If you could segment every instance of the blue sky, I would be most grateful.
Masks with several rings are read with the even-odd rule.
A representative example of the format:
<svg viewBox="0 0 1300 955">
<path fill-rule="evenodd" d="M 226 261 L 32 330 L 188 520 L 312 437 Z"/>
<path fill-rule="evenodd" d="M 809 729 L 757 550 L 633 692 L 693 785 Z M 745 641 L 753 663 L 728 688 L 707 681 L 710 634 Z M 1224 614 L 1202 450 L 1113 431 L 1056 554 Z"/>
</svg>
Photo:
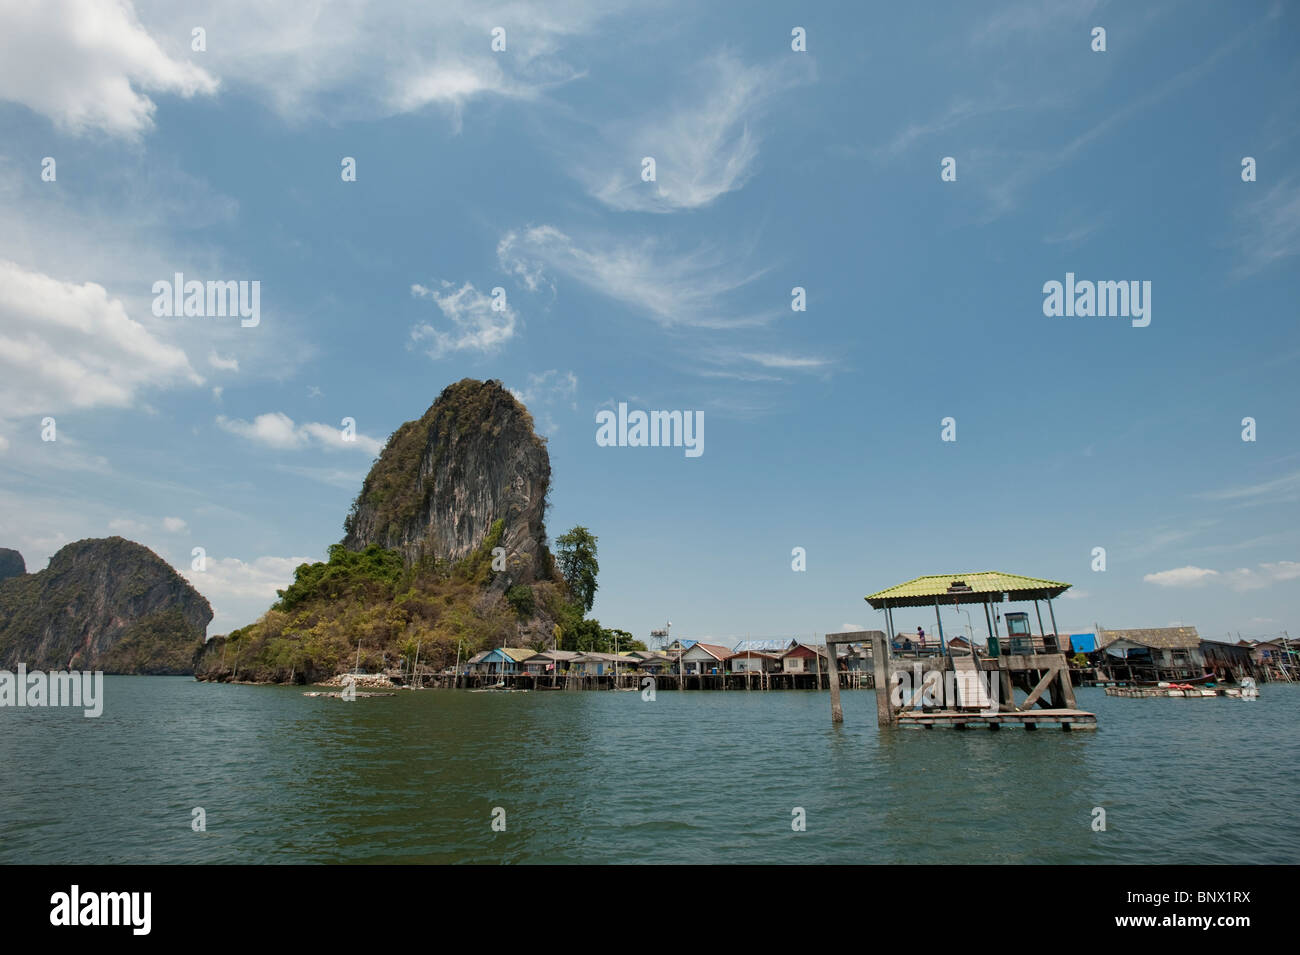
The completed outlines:
<svg viewBox="0 0 1300 955">
<path fill-rule="evenodd" d="M 862 596 L 921 574 L 996 569 L 1072 582 L 1056 613 L 1063 630 L 1192 624 L 1206 636 L 1300 633 L 1298 256 L 1300 252 L 1300 11 L 1284 4 L 1022 2 L 869 8 L 859 4 L 479 3 L 413 12 L 408 4 L 318 3 L 312 16 L 291 5 L 52 2 L 35 8 L 5 0 L 0 83 L 0 545 L 21 549 L 32 571 L 69 540 L 119 533 L 155 548 L 213 601 L 213 634 L 254 620 L 303 559 L 322 559 L 384 438 L 460 377 L 498 378 L 522 397 L 550 442 L 554 536 L 581 522 L 599 536 L 602 571 L 594 615 L 641 635 L 670 618 L 678 635 L 724 641 L 882 625 Z M 706 450 L 597 447 L 595 413 L 621 402 L 634 409 L 703 411 Z M 152 315 L 153 283 L 179 272 L 192 279 L 261 282 L 261 321 Z M 1076 278 L 1151 282 L 1151 319 L 1044 316 L 1043 284 Z M 355 418 L 358 441 L 338 440 L 343 418 Z M 206 549 L 206 571 L 190 571 L 192 547 Z M 357 181 L 342 181 L 342 157 L 356 158 Z M 956 181 L 940 181 L 942 158 L 956 159 Z M 793 287 L 806 288 L 807 311 L 791 310 Z M 791 50 L 792 28 L 805 28 L 807 52 Z M 656 182 L 641 181 L 644 156 L 656 158 Z M 41 441 L 43 418 L 56 419 L 57 441 Z M 956 441 L 940 440 L 943 418 L 956 419 Z M 792 571 L 792 548 L 806 549 L 807 570 Z M 1245 156 L 1256 159 L 1256 182 L 1241 180 Z M 56 159 L 56 181 L 41 180 L 43 158 Z M 1091 50 L 1096 26 L 1106 28 L 1106 52 Z M 1106 548 L 1106 571 L 1093 571 L 1093 548 Z M 899 613 L 900 628 L 934 620 Z"/>
</svg>

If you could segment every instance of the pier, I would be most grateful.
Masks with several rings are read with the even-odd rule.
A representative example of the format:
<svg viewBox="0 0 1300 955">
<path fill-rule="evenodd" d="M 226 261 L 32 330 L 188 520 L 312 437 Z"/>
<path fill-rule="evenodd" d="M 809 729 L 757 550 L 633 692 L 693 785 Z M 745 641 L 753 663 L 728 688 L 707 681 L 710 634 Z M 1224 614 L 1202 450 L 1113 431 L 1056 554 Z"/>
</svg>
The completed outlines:
<svg viewBox="0 0 1300 955">
<path fill-rule="evenodd" d="M 996 730 L 1008 725 L 1033 730 L 1045 725 L 1058 725 L 1065 731 L 1096 728 L 1096 714 L 1078 709 L 1066 659 L 1061 653 L 1038 653 L 990 657 L 955 655 L 949 652 L 906 655 L 892 652 L 883 630 L 827 634 L 827 644 L 871 642 L 878 725 L 885 727 L 923 727 L 948 726 L 958 729 L 981 727 Z M 830 682 L 832 722 L 842 722 L 844 717 L 834 673 Z M 1026 695 L 1017 702 L 1017 688 Z"/>
<path fill-rule="evenodd" d="M 1036 639 L 1029 631 L 1027 612 L 1006 613 L 1008 631 L 1004 648 L 994 605 L 1006 601 L 1032 601 L 1042 630 L 1041 601 L 1046 601 L 1055 632 L 1055 621 L 1051 601 L 1071 586 L 1060 582 L 992 572 L 959 575 L 935 575 L 918 578 L 865 598 L 875 610 L 884 610 L 888 627 L 893 631 L 892 612 L 897 607 L 934 607 L 939 638 L 938 647 L 895 648 L 893 640 L 882 630 L 833 633 L 825 636 L 829 657 L 832 722 L 843 722 L 836 645 L 851 643 L 869 646 L 877 706 L 877 723 L 882 727 L 922 727 L 949 726 L 955 729 L 1019 726 L 1031 731 L 1045 725 L 1060 726 L 1061 730 L 1096 729 L 1096 715 L 1078 708 L 1067 661 L 1054 632 Z M 940 605 L 983 604 L 989 629 L 987 652 L 981 653 L 972 641 L 968 648 L 956 650 L 944 640 Z M 1017 690 L 1025 695 L 1017 701 Z"/>
</svg>

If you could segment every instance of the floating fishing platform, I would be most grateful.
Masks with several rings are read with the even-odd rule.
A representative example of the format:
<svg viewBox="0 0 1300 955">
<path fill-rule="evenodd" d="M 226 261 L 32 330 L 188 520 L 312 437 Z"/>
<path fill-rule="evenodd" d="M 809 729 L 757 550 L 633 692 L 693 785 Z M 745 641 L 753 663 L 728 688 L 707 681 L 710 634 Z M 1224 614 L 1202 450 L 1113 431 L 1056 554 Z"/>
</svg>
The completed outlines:
<svg viewBox="0 0 1300 955">
<path fill-rule="evenodd" d="M 1178 687 L 1140 686 L 1107 686 L 1104 692 L 1110 696 L 1130 698 L 1203 698 L 1224 697 L 1244 699 L 1258 699 L 1258 688 L 1241 686 L 1222 687 L 1218 686 L 1210 687 L 1200 686 Z"/>
<path fill-rule="evenodd" d="M 1095 729 L 1097 720 L 1095 714 L 1075 709 L 1037 709 L 1018 713 L 1010 712 L 987 716 L 972 712 L 949 710 L 901 714 L 896 724 L 900 726 L 919 726 L 929 729 L 939 726 L 949 726 L 955 729 L 982 728 L 998 730 L 1004 725 L 1018 725 L 1027 730 L 1036 730 L 1040 724 L 1059 724 L 1064 731 L 1076 729 Z"/>
</svg>

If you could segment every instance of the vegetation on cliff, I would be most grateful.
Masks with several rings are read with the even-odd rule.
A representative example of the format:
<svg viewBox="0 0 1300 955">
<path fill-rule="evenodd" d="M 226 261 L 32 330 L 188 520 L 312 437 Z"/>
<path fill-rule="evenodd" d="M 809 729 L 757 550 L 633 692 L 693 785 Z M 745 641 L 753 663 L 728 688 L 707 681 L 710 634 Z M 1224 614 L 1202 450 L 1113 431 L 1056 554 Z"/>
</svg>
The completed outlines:
<svg viewBox="0 0 1300 955">
<path fill-rule="evenodd" d="M 503 596 L 494 591 L 493 551 L 501 537 L 503 523 L 499 520 L 474 554 L 453 564 L 429 559 L 407 567 L 400 552 L 371 545 L 359 553 L 335 544 L 327 562 L 301 565 L 272 608 L 256 623 L 211 640 L 195 664 L 200 679 L 270 682 L 311 682 L 328 678 L 357 664 L 369 672 L 416 661 L 440 670 L 491 646 L 516 645 L 520 619 L 542 614 L 555 622 L 550 637 L 527 641 L 533 649 L 612 650 L 617 637 L 619 649 L 638 648 L 630 633 L 602 628 L 598 621 L 586 619 L 563 578 L 512 587 Z"/>
<path fill-rule="evenodd" d="M 607 629 L 587 618 L 596 590 L 596 537 L 580 526 L 559 538 L 560 561 L 549 552 L 544 522 L 551 469 L 546 447 L 525 407 L 499 382 L 465 379 L 447 387 L 422 417 L 396 429 L 369 473 L 344 524 L 345 540 L 330 548 L 327 561 L 301 565 L 274 605 L 255 623 L 209 641 L 194 663 L 200 679 L 309 682 L 326 679 L 357 665 L 372 672 L 415 662 L 441 669 L 487 648 L 502 646 L 596 650 L 637 648 L 629 633 Z"/>
<path fill-rule="evenodd" d="M 25 562 L 20 552 L 6 548 L 0 548 L 0 580 L 23 576 L 26 572 Z"/>
<path fill-rule="evenodd" d="M 77 541 L 57 551 L 45 570 L 0 581 L 0 668 L 11 669 L 21 661 L 32 669 L 84 669 L 133 674 L 190 674 L 195 651 L 201 647 L 213 612 L 207 601 L 163 559 L 143 545 L 118 537 Z"/>
<path fill-rule="evenodd" d="M 418 480 L 431 434 L 444 437 L 462 437 L 472 429 L 497 439 L 502 433 L 501 407 L 506 404 L 517 415 L 538 450 L 545 452 L 545 441 L 534 433 L 533 419 L 524 406 L 497 382 L 484 383 L 471 379 L 464 379 L 445 388 L 435 403 L 420 419 L 404 423 L 390 437 L 381 456 L 368 475 L 345 520 L 344 531 L 350 536 L 357 532 L 358 512 L 366 505 L 383 509 L 381 533 L 393 533 L 414 521 L 429 504 L 435 487 L 432 483 Z M 448 450 L 449 440 L 438 441 L 432 462 L 433 468 L 441 463 Z"/>
</svg>

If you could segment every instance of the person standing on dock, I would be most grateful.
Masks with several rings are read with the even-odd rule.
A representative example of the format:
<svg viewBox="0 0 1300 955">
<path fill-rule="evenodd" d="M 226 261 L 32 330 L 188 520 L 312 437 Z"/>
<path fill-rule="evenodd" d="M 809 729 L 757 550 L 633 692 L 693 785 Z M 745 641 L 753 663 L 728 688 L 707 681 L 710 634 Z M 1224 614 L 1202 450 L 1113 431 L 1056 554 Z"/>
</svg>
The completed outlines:
<svg viewBox="0 0 1300 955">
<path fill-rule="evenodd" d="M 917 648 L 923 650 L 925 645 L 925 635 L 922 627 L 918 625 L 917 632 Z"/>
</svg>

